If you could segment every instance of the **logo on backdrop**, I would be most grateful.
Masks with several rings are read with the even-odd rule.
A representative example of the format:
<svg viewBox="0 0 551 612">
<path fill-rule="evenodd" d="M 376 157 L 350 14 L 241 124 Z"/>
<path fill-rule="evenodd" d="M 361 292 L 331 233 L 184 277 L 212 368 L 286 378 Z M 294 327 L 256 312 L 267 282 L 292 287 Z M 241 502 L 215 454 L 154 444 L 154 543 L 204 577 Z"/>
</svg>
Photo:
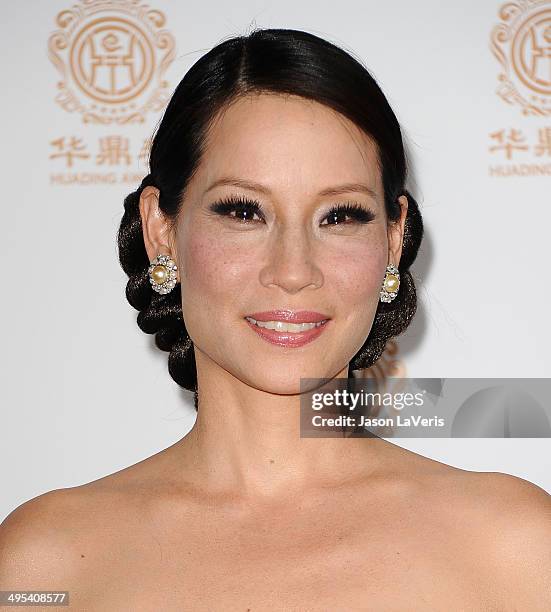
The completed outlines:
<svg viewBox="0 0 551 612">
<path fill-rule="evenodd" d="M 164 28 L 165 20 L 163 13 L 131 0 L 116 2 L 112 0 L 81 0 L 80 4 L 59 13 L 56 18 L 56 23 L 59 28 L 50 35 L 48 42 L 49 57 L 57 69 L 61 78 L 57 85 L 58 91 L 56 101 L 65 111 L 81 113 L 84 123 L 119 124 L 144 122 L 146 113 L 158 111 L 164 107 L 168 98 L 168 84 L 162 77 L 174 57 L 175 43 L 171 34 Z"/>
<path fill-rule="evenodd" d="M 63 131 L 58 129 L 61 122 L 55 122 L 49 141 L 50 184 L 59 185 L 126 183 L 138 184 L 147 170 L 151 128 L 146 122 L 157 118 L 168 102 L 171 92 L 165 74 L 175 55 L 175 40 L 165 27 L 166 19 L 163 13 L 137 0 L 82 0 L 55 15 L 56 30 L 48 38 L 48 54 L 60 77 L 56 85 L 57 92 L 55 99 L 66 119 Z"/>
<path fill-rule="evenodd" d="M 490 38 L 490 49 L 499 63 L 497 94 L 501 101 L 509 105 L 516 111 L 514 124 L 496 126 L 488 135 L 488 150 L 492 162 L 489 167 L 489 175 L 494 177 L 543 176 L 551 175 L 551 101 L 551 0 L 518 0 L 503 4 L 498 12 L 500 21 L 492 30 Z"/>
<path fill-rule="evenodd" d="M 501 67 L 498 77 L 499 84 L 496 93 L 506 103 L 518 106 L 524 115 L 532 115 L 547 116 L 551 115 L 551 2 L 547 0 L 510 2 L 504 5 L 499 12 L 500 22 L 493 30 L 491 37 L 491 48 Z"/>
</svg>

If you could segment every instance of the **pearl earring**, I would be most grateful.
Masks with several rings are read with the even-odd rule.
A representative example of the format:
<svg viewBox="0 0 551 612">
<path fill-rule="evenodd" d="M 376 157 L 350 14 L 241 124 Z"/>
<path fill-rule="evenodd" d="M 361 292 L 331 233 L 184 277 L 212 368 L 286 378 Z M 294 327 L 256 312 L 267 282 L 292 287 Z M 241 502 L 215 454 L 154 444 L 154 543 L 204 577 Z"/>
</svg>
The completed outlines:
<svg viewBox="0 0 551 612">
<path fill-rule="evenodd" d="M 396 298 L 400 283 L 400 276 L 398 268 L 392 264 L 389 264 L 386 268 L 385 275 L 380 293 L 380 302 L 390 302 Z"/>
<path fill-rule="evenodd" d="M 177 282 L 176 275 L 177 267 L 174 261 L 167 255 L 163 255 L 159 254 L 150 263 L 148 270 L 149 280 L 153 290 L 160 294 L 167 294 L 173 289 Z"/>
</svg>

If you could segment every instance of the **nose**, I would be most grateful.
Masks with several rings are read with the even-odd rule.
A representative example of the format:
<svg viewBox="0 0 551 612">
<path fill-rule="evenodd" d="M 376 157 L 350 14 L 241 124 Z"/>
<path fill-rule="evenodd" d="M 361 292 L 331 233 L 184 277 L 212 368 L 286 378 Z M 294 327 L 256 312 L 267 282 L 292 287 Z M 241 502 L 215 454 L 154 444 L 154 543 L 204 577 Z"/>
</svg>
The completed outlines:
<svg viewBox="0 0 551 612">
<path fill-rule="evenodd" d="M 287 227 L 273 235 L 267 243 L 267 263 L 260 271 L 260 281 L 265 287 L 278 286 L 288 293 L 294 294 L 307 287 L 320 288 L 323 284 L 323 274 L 316 262 L 316 250 L 314 240 L 308 233 L 305 227 Z"/>
</svg>

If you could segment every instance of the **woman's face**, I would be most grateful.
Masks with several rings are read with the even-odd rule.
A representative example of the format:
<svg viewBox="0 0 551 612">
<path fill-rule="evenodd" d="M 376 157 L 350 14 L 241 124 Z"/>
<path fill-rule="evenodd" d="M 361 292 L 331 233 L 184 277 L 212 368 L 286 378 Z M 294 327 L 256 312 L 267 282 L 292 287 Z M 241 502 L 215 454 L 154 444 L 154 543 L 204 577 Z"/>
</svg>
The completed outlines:
<svg viewBox="0 0 551 612">
<path fill-rule="evenodd" d="M 405 209 L 401 222 L 387 228 L 380 171 L 373 143 L 351 121 L 320 104 L 297 97 L 262 94 L 243 98 L 224 110 L 213 127 L 202 162 L 188 186 L 172 239 L 181 282 L 183 315 L 188 332 L 195 345 L 197 364 L 215 364 L 248 385 L 273 393 L 299 393 L 301 378 L 331 377 L 348 374 L 348 363 L 370 332 L 387 263 L 399 261 Z M 253 329 L 244 317 L 271 310 L 314 311 L 330 317 L 320 336 L 296 348 L 267 341 Z M 360 207 L 359 213 L 328 215 L 333 207 L 348 203 Z M 225 211 L 215 205 L 230 198 L 239 199 L 238 206 Z M 360 191 L 347 187 L 342 192 L 324 193 L 347 184 L 364 184 L 368 189 Z"/>
</svg>

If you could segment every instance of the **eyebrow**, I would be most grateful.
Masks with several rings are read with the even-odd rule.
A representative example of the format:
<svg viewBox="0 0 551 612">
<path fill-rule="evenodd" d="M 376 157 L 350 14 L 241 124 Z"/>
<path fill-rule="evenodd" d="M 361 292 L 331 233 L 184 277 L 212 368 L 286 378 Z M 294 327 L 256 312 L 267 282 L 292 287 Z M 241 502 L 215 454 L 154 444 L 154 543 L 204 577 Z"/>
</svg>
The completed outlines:
<svg viewBox="0 0 551 612">
<path fill-rule="evenodd" d="M 346 183 L 344 184 L 328 187 L 318 193 L 319 196 L 333 196 L 351 192 L 364 193 L 375 199 L 377 197 L 374 189 L 363 183 Z M 205 193 L 221 185 L 227 185 L 255 191 L 268 195 L 271 193 L 270 189 L 259 183 L 232 177 L 223 177 L 212 183 Z"/>
</svg>

